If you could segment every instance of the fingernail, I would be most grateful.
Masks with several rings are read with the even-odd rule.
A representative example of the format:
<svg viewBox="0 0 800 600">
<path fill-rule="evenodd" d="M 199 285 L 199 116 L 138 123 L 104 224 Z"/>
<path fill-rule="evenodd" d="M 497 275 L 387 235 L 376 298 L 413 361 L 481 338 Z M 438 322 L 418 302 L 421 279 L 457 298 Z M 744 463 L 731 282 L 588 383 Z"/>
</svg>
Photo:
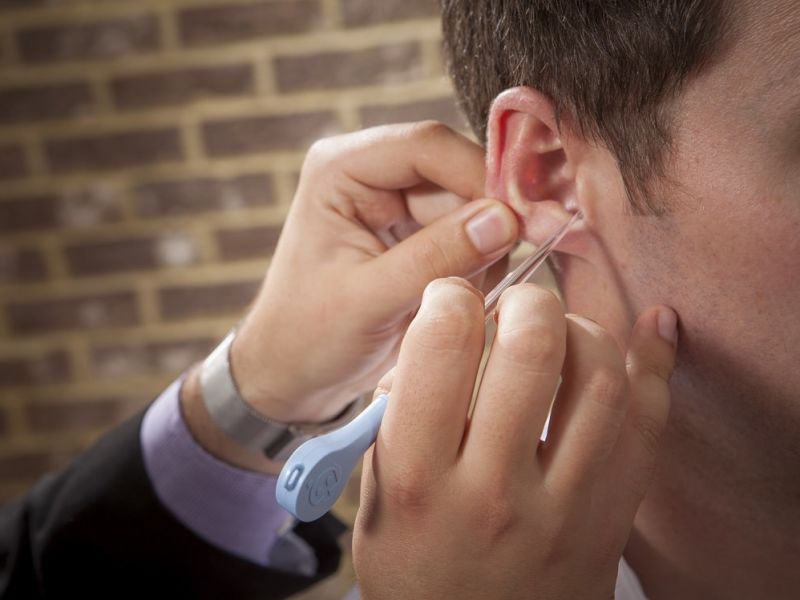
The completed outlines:
<svg viewBox="0 0 800 600">
<path fill-rule="evenodd" d="M 677 326 L 677 315 L 673 310 L 663 308 L 659 310 L 657 321 L 657 327 L 660 336 L 671 344 L 676 345 L 678 335 Z"/>
<path fill-rule="evenodd" d="M 465 230 L 474 247 L 482 254 L 490 254 L 510 244 L 513 240 L 514 229 L 511 221 L 509 211 L 500 206 L 494 205 L 480 212 L 469 220 L 465 226 Z"/>
</svg>

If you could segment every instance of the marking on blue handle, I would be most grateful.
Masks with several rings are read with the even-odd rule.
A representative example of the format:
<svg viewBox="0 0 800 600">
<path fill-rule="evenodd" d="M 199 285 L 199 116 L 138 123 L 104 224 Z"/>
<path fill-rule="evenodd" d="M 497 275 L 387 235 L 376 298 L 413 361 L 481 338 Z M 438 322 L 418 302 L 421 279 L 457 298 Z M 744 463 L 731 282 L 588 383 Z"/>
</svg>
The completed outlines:
<svg viewBox="0 0 800 600">
<path fill-rule="evenodd" d="M 363 454 L 375 442 L 389 397 L 384 393 L 378 397 L 359 415 L 344 427 L 307 441 L 295 450 L 281 470 L 276 489 L 276 497 L 279 504 L 298 519 L 306 522 L 316 520 L 329 511 L 340 496 L 353 470 Z"/>
<path fill-rule="evenodd" d="M 312 521 L 320 517 L 331 508 L 340 495 L 356 464 L 363 454 L 376 439 L 389 397 L 385 394 L 380 396 L 365 410 L 349 424 L 337 430 L 310 440 L 299 447 L 291 456 L 279 475 L 276 496 L 279 504 L 301 521 Z M 508 287 L 528 280 L 541 265 L 573 224 L 583 218 L 583 213 L 579 210 L 558 229 L 535 251 L 510 273 L 486 296 L 484 309 L 488 322 L 502 293 Z"/>
</svg>

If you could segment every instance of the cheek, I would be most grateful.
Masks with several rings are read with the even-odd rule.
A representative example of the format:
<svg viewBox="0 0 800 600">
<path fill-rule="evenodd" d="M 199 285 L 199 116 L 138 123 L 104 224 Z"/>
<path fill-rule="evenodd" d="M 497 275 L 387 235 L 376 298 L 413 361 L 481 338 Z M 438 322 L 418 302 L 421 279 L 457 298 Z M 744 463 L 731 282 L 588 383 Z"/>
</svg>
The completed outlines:
<svg viewBox="0 0 800 600">
<path fill-rule="evenodd" d="M 702 366 L 709 372 L 727 371 L 722 378 L 739 381 L 745 368 L 763 381 L 783 381 L 787 389 L 800 384 L 800 377 L 792 364 L 796 362 L 796 353 L 790 351 L 800 333 L 800 277 L 800 254 L 795 227 L 785 218 L 765 210 L 750 213 L 743 209 L 732 215 L 716 214 L 715 218 L 694 217 L 682 219 L 671 226 L 639 229 L 627 251 L 631 259 L 627 266 L 626 285 L 633 305 L 640 309 L 652 303 L 665 303 L 674 307 L 680 316 L 684 334 L 683 344 L 695 363 Z"/>
</svg>

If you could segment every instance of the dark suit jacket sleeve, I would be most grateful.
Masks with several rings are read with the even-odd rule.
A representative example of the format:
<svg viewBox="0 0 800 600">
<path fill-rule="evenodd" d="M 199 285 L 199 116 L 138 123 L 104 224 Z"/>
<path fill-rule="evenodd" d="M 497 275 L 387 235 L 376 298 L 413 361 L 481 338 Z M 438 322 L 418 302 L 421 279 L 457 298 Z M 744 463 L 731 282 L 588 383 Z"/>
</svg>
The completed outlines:
<svg viewBox="0 0 800 600">
<path fill-rule="evenodd" d="M 139 437 L 142 415 L 138 415 L 104 437 L 62 472 L 43 478 L 25 497 L 0 509 L 0 598 L 70 597 L 211 598 L 283 598 L 311 585 L 337 570 L 340 554 L 336 539 L 344 529 L 331 515 L 311 524 L 302 524 L 294 530 L 314 548 L 319 562 L 318 576 L 309 578 L 261 567 L 233 556 L 206 543 L 173 518 L 159 502 L 151 486 L 143 463 Z"/>
</svg>

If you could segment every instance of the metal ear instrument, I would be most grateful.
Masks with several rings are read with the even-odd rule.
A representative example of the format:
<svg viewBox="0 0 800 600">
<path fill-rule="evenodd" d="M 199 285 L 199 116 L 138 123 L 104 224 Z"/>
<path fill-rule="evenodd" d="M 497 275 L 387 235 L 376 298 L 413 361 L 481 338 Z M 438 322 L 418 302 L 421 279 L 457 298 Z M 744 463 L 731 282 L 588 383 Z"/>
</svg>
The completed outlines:
<svg viewBox="0 0 800 600">
<path fill-rule="evenodd" d="M 296 449 L 285 464 L 278 478 L 276 492 L 277 502 L 301 521 L 313 521 L 328 512 L 340 496 L 354 468 L 364 453 L 376 440 L 387 405 L 390 401 L 389 394 L 381 394 L 351 422 L 341 428 L 309 440 Z M 528 281 L 570 229 L 583 215 L 579 210 L 527 258 L 501 281 L 485 298 L 485 315 L 487 320 L 491 319 L 502 293 L 511 286 Z"/>
</svg>

